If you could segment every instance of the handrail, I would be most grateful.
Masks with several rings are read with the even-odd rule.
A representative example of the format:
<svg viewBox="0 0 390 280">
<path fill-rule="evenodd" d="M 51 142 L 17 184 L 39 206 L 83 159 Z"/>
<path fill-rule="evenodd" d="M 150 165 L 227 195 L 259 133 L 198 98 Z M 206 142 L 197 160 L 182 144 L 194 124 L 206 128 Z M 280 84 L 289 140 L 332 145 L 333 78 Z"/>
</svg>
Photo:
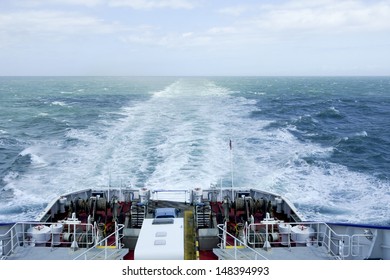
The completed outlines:
<svg viewBox="0 0 390 280">
<path fill-rule="evenodd" d="M 118 234 L 126 227 L 122 224 L 115 224 L 115 231 L 93 246 L 80 254 L 76 257 L 73 259 L 75 260 L 83 258 L 85 260 L 91 260 L 99 258 L 103 253 L 104 255 L 104 259 L 108 259 L 108 258 L 116 253 L 115 249 L 114 251 L 113 249 L 111 253 L 107 252 L 113 247 L 116 249 L 120 249 L 121 243 L 119 242 L 123 239 L 123 234 Z M 89 254 L 101 246 L 102 246 L 104 250 L 100 251 L 101 250 L 98 251 L 94 254 L 88 258 L 88 254 Z M 115 236 L 115 240 L 111 243 L 108 243 L 110 238 L 112 237 Z"/>
<path fill-rule="evenodd" d="M 373 234 L 371 233 L 365 233 L 363 234 L 355 234 L 351 236 L 351 255 L 355 257 L 355 256 L 359 256 L 363 250 L 361 249 L 365 246 L 368 246 L 368 244 L 364 244 L 359 241 L 363 238 L 370 239 L 374 238 Z M 354 248 L 356 248 L 357 252 L 357 253 L 354 252 Z"/>
<path fill-rule="evenodd" d="M 283 222 L 283 224 L 292 226 L 299 225 L 311 227 L 314 231 L 310 233 L 311 240 L 307 241 L 313 245 L 317 245 L 319 244 L 327 249 L 328 253 L 336 257 L 343 258 L 348 258 L 351 254 L 351 250 L 352 244 L 350 236 L 343 234 L 338 234 L 325 223 L 323 222 L 295 222 L 287 223 Z M 255 246 L 260 244 L 264 241 L 256 241 L 256 238 L 251 238 L 250 234 L 267 234 L 263 232 L 256 231 L 256 228 L 265 226 L 265 223 L 253 223 L 246 226 L 246 238 L 249 244 L 255 247 Z M 279 233 L 286 236 L 287 246 L 291 249 L 291 235 L 294 233 L 288 232 Z M 271 246 L 276 244 L 280 245 L 286 245 L 283 241 L 268 240 Z M 274 232 L 271 226 L 271 232 L 268 232 L 268 235 L 272 235 Z"/>
<path fill-rule="evenodd" d="M 346 259 L 355 258 L 359 256 L 366 258 L 364 250 L 362 248 L 369 245 L 361 239 L 363 238 L 372 238 L 373 234 L 356 234 L 352 235 L 336 233 L 329 225 L 323 222 L 296 222 L 286 223 L 282 222 L 291 226 L 300 225 L 312 228 L 310 232 L 310 237 L 305 245 L 322 246 L 331 257 L 339 259 Z M 238 238 L 227 231 L 227 226 L 223 224 L 216 225 L 221 232 L 218 236 L 221 241 L 218 248 L 225 249 L 224 252 L 234 259 L 240 258 L 253 259 L 267 259 L 266 255 L 254 249 L 259 246 L 264 245 L 266 233 L 264 231 L 266 225 L 263 223 L 252 223 L 244 227 L 244 235 Z M 286 234 L 286 238 L 283 243 L 279 236 L 271 235 L 277 237 L 276 240 L 268 239 L 270 246 L 281 245 L 287 246 L 290 250 L 294 250 L 291 246 L 291 236 L 292 232 L 282 233 L 278 232 L 278 234 Z M 273 234 L 273 226 L 269 225 L 269 235 Z M 302 242 L 306 242 L 304 239 Z"/>
<path fill-rule="evenodd" d="M 222 246 L 219 247 L 222 249 L 226 249 L 230 246 L 233 251 L 233 254 L 230 253 L 230 250 L 225 250 L 225 252 L 233 258 L 236 259 L 238 258 L 238 255 L 248 260 L 253 259 L 257 260 L 258 259 L 262 259 L 267 260 L 267 258 L 259 252 L 250 247 L 244 242 L 231 234 L 226 230 L 226 225 L 222 224 L 217 224 L 217 228 L 222 231 L 222 237 L 220 233 L 218 236 L 221 239 L 222 243 L 221 241 Z M 233 239 L 233 244 L 227 242 L 227 236 L 228 236 Z M 246 252 L 242 251 L 244 250 L 239 250 L 242 248 L 246 248 Z M 253 254 L 253 256 L 249 255 L 249 253 Z"/>
<path fill-rule="evenodd" d="M 173 200 L 181 202 L 189 202 L 190 200 L 189 195 L 190 191 L 188 190 L 182 190 L 178 189 L 178 190 L 173 189 L 173 190 L 158 189 L 155 189 L 151 190 L 153 197 L 151 197 L 155 200 Z M 168 197 L 164 197 L 164 195 L 168 195 L 169 193 L 169 196 Z M 174 198 L 173 196 L 177 195 Z M 159 195 L 160 193 L 160 197 Z"/>
<path fill-rule="evenodd" d="M 325 228 L 322 232 L 318 230 L 318 234 L 323 234 L 323 240 L 321 244 L 327 249 L 329 254 L 335 257 L 340 259 L 344 259 L 350 256 L 351 250 L 351 243 L 350 236 L 343 234 L 338 234 L 325 223 L 315 223 L 313 224 L 321 225 L 325 226 Z"/>
<path fill-rule="evenodd" d="M 72 248 L 72 246 L 76 246 L 75 251 L 77 251 L 78 243 L 87 249 L 74 259 L 79 259 L 81 255 L 87 257 L 87 253 L 91 252 L 92 249 L 95 249 L 104 244 L 104 250 L 98 250 L 97 255 L 101 251 L 105 252 L 105 258 L 110 257 L 113 253 L 107 255 L 107 249 L 114 247 L 119 250 L 120 246 L 120 242 L 123 236 L 118 233 L 123 230 L 124 225 L 115 223 L 115 231 L 97 242 L 98 233 L 97 235 L 98 229 L 95 225 L 88 223 L 67 224 L 66 222 L 62 223 L 36 222 L 18 222 L 13 224 L 8 231 L 0 235 L 0 245 L 1 259 L 6 259 L 13 254 L 18 247 L 23 247 L 32 245 L 36 243 L 49 244 L 51 248 L 57 245 L 54 240 L 54 236 L 58 235 L 57 237 L 60 241 L 62 247 Z M 51 232 L 53 231 L 42 233 L 49 235 L 45 240 L 33 241 L 32 234 L 28 229 L 39 226 L 49 226 L 61 224 L 64 226 L 62 233 Z M 110 243 L 109 242 L 114 235 L 115 237 L 114 241 Z M 83 229 L 81 233 L 78 229 L 81 227 Z"/>
</svg>

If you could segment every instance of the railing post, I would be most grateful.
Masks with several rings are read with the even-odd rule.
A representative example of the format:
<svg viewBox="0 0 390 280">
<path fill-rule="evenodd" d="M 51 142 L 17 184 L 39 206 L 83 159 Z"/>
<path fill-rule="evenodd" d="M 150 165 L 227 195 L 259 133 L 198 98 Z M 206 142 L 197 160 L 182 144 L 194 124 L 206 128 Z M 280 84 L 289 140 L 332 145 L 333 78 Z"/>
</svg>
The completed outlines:
<svg viewBox="0 0 390 280">
<path fill-rule="evenodd" d="M 223 228 L 223 249 L 226 249 L 226 245 L 227 239 L 226 241 L 227 237 L 226 235 L 227 231 L 227 223 L 226 220 Z"/>
<path fill-rule="evenodd" d="M 116 248 L 119 248 L 119 232 L 117 223 L 115 220 L 115 242 Z"/>
<path fill-rule="evenodd" d="M 22 226 L 22 237 L 23 241 L 22 239 L 23 243 L 23 248 L 25 245 L 25 238 L 26 240 L 25 235 L 25 224 L 24 223 L 20 226 Z"/>
<path fill-rule="evenodd" d="M 234 240 L 234 257 L 236 261 L 237 259 L 237 243 L 235 238 Z"/>
<path fill-rule="evenodd" d="M 14 232 L 11 228 L 11 241 L 10 239 L 11 243 L 11 251 L 13 254 L 14 250 Z M 16 226 L 15 228 L 15 234 L 16 232 Z"/>
<path fill-rule="evenodd" d="M 105 243 L 104 254 L 104 259 L 107 260 L 107 247 L 108 243 L 107 245 L 107 239 L 105 239 L 104 245 Z"/>
</svg>

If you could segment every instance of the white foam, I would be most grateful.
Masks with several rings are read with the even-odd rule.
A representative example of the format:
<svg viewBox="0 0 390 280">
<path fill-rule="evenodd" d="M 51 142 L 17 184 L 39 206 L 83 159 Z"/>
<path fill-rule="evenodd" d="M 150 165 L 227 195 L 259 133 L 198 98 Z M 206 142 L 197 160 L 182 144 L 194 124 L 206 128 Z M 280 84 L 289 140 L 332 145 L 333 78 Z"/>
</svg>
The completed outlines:
<svg viewBox="0 0 390 280">
<path fill-rule="evenodd" d="M 47 165 L 47 163 L 43 157 L 43 152 L 39 151 L 40 149 L 32 146 L 25 149 L 21 152 L 20 153 L 21 156 L 25 156 L 29 155 L 31 160 L 32 165 L 37 168 L 39 167 L 43 167 Z"/>
<path fill-rule="evenodd" d="M 369 134 L 365 131 L 360 131 L 362 132 L 359 132 L 355 134 L 356 136 L 367 137 L 368 135 Z"/>
<path fill-rule="evenodd" d="M 68 191 L 103 185 L 107 185 L 110 179 L 113 185 L 126 184 L 138 187 L 181 189 L 200 187 L 206 188 L 212 183 L 218 183 L 222 180 L 226 188 L 231 186 L 231 159 L 233 163 L 233 182 L 235 187 L 257 187 L 283 194 L 295 203 L 300 211 L 309 219 L 334 219 L 360 222 L 383 221 L 390 215 L 390 210 L 386 207 L 390 202 L 389 186 L 368 175 L 353 172 L 342 166 L 329 163 L 326 159 L 333 152 L 332 148 L 299 141 L 292 133 L 296 128 L 292 126 L 287 128 L 268 128 L 271 121 L 251 118 L 251 112 L 260 109 L 253 100 L 231 95 L 229 89 L 220 87 L 205 79 L 190 80 L 180 79 L 164 89 L 153 94 L 149 100 L 125 106 L 117 113 L 122 117 L 117 120 L 103 120 L 84 129 L 69 129 L 66 137 L 77 139 L 77 143 L 64 149 L 59 143 L 42 142 L 24 150 L 21 154 L 30 154 L 36 168 L 22 175 L 8 177 L 7 187 L 13 189 L 23 203 L 33 205 L 36 210 L 38 205 L 49 202 L 48 199 Z M 231 154 L 229 148 L 229 138 L 234 146 Z M 306 158 L 315 158 L 317 162 L 307 162 Z"/>
<path fill-rule="evenodd" d="M 8 184 L 16 179 L 19 175 L 19 173 L 14 171 L 11 171 L 7 173 L 3 178 L 4 183 L 7 184 Z"/>
<path fill-rule="evenodd" d="M 64 107 L 69 105 L 66 104 L 66 102 L 60 101 L 54 101 L 50 103 L 52 104 L 50 105 L 55 105 Z"/>
</svg>

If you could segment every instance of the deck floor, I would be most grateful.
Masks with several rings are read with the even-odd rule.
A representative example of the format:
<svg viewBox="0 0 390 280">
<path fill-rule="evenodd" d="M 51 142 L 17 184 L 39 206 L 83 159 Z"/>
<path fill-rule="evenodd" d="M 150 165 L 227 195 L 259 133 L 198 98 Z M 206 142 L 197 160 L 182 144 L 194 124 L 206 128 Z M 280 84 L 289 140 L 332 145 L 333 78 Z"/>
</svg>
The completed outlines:
<svg viewBox="0 0 390 280">
<path fill-rule="evenodd" d="M 88 249 L 80 248 L 75 251 L 69 248 L 57 247 L 45 247 L 21 246 L 16 248 L 15 252 L 11 256 L 7 257 L 7 260 L 72 260 L 74 259 L 86 251 Z M 121 249 L 119 250 L 110 248 L 106 249 L 102 249 L 94 248 L 87 253 L 86 258 L 80 258 L 81 260 L 86 259 L 101 260 L 105 259 L 105 254 L 104 250 L 107 250 L 107 259 L 115 260 L 119 260 L 124 258 L 124 256 L 128 253 L 128 249 Z M 113 251 L 117 250 L 117 252 Z"/>
<path fill-rule="evenodd" d="M 335 259 L 334 256 L 329 255 L 324 247 L 318 246 L 306 246 L 302 247 L 282 247 L 272 248 L 267 251 L 261 248 L 253 249 L 265 257 L 261 259 L 261 256 L 257 256 L 257 259 L 280 260 L 328 260 Z M 213 249 L 214 253 L 221 259 L 231 260 L 232 259 L 239 259 L 243 260 L 248 259 L 255 259 L 254 256 L 255 254 L 247 249 L 237 249 L 236 255 L 233 248 L 226 249 Z"/>
</svg>

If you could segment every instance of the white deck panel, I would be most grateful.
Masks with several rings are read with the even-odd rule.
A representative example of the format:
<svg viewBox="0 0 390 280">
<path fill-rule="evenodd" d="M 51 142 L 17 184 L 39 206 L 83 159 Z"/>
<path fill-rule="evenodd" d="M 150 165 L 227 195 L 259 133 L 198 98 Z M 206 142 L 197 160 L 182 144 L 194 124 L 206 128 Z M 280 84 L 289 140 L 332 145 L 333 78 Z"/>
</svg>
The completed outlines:
<svg viewBox="0 0 390 280">
<path fill-rule="evenodd" d="M 183 218 L 172 218 L 173 222 L 172 224 L 153 224 L 153 219 L 144 219 L 142 227 L 137 242 L 134 253 L 134 260 L 184 260 L 184 241 Z"/>
</svg>

